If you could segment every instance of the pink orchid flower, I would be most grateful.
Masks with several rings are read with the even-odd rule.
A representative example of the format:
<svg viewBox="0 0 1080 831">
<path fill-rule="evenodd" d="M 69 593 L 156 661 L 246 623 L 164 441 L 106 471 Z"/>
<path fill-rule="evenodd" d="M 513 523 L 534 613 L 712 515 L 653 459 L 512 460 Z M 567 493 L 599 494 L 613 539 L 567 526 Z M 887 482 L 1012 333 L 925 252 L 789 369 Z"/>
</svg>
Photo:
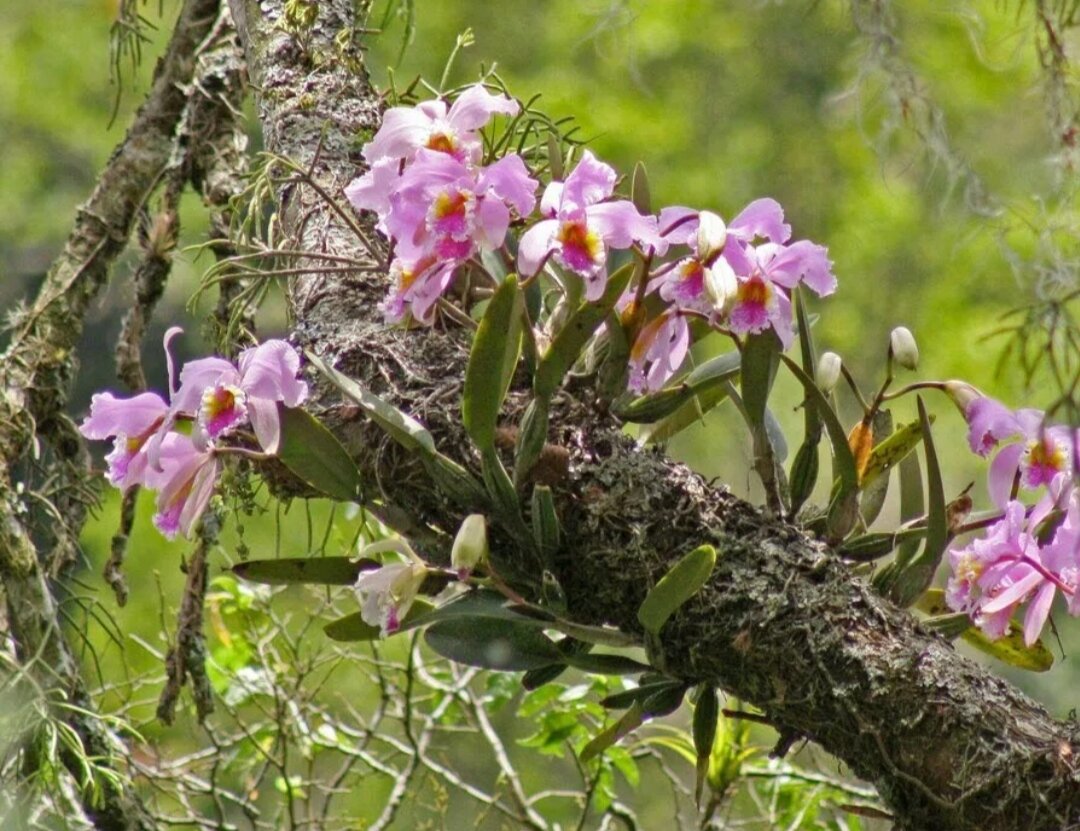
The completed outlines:
<svg viewBox="0 0 1080 831">
<path fill-rule="evenodd" d="M 434 321 L 435 304 L 451 284 L 458 262 L 454 261 L 440 263 L 435 256 L 428 256 L 415 261 L 408 261 L 398 258 L 391 262 L 389 272 L 393 285 L 390 293 L 379 306 L 387 323 L 398 323 L 408 315 L 424 325 L 431 325 Z"/>
<path fill-rule="evenodd" d="M 541 213 L 546 217 L 523 234 L 519 243 L 518 260 L 520 273 L 527 277 L 535 275 L 551 255 L 564 267 L 584 278 L 586 284 L 585 297 L 593 302 L 603 294 L 607 276 L 606 265 L 608 248 L 627 249 L 637 242 L 653 246 L 665 246 L 658 234 L 655 217 L 642 216 L 630 201 L 604 201 L 612 195 L 617 177 L 610 165 L 599 162 L 591 152 L 586 151 L 565 182 L 551 182 L 545 190 L 541 203 Z"/>
<path fill-rule="evenodd" d="M 662 299 L 683 309 L 689 309 L 717 317 L 725 313 L 737 290 L 736 276 L 729 263 L 721 256 L 726 243 L 728 230 L 719 216 L 706 211 L 699 212 L 686 208 L 675 207 L 662 209 L 659 219 L 662 237 L 665 243 L 684 244 L 689 247 L 691 255 L 675 262 L 665 269 L 661 269 L 648 287 L 650 292 L 658 289 Z M 663 246 L 655 253 L 662 253 Z"/>
<path fill-rule="evenodd" d="M 1012 411 L 996 399 L 980 396 L 972 399 L 963 411 L 969 425 L 968 440 L 972 451 L 986 457 L 996 446 L 1004 444 L 991 462 L 988 478 L 988 489 L 995 504 L 1003 508 L 1009 500 L 1019 473 L 1019 484 L 1032 490 L 1071 477 L 1076 444 L 1076 432 L 1063 425 L 1047 425 L 1044 412 L 1029 408 Z"/>
<path fill-rule="evenodd" d="M 660 389 L 675 373 L 685 358 L 689 348 L 690 334 L 686 318 L 677 310 L 669 309 L 646 324 L 639 333 L 632 347 L 629 360 L 630 369 L 628 388 L 636 393 L 653 392 Z"/>
<path fill-rule="evenodd" d="M 258 346 L 247 349 L 240 354 L 236 365 L 218 356 L 189 361 L 180 371 L 180 385 L 172 400 L 172 412 L 195 415 L 199 429 L 195 435 L 196 444 L 202 444 L 232 432 L 242 424 L 250 423 L 263 450 L 269 453 L 276 452 L 280 439 L 280 427 L 277 409 L 277 401 L 288 407 L 297 407 L 308 397 L 307 383 L 297 378 L 300 368 L 300 356 L 292 346 L 282 340 L 269 340 Z"/>
<path fill-rule="evenodd" d="M 372 550 L 392 546 L 406 556 L 406 562 L 387 564 L 373 571 L 363 573 L 357 581 L 355 588 L 361 607 L 362 620 L 372 626 L 379 626 L 384 636 L 396 632 L 416 598 L 429 572 L 427 565 L 406 545 L 393 540 L 367 547 L 362 553 L 368 555 Z"/>
<path fill-rule="evenodd" d="M 1006 503 L 1004 516 L 983 535 L 962 548 L 950 550 L 949 558 L 952 574 L 946 589 L 946 601 L 950 608 L 968 613 L 976 625 L 991 638 L 999 638 L 1007 633 L 1011 619 L 1021 605 L 1027 604 L 1023 625 L 1024 641 L 1029 646 L 1037 640 L 1048 618 L 1056 593 L 1060 591 L 1069 598 L 1070 613 L 1080 612 L 1076 598 L 1077 581 L 1080 571 L 1077 555 L 1080 532 L 1076 492 L 1058 494 L 1058 501 L 1048 494 L 1028 515 L 1026 507 L 1016 500 Z M 1049 542 L 1041 545 L 1034 534 L 1061 498 L 1069 503 L 1066 517 Z"/>
<path fill-rule="evenodd" d="M 390 198 L 390 208 L 385 222 L 388 233 L 395 241 L 397 255 L 407 260 L 414 260 L 433 254 L 439 261 L 464 261 L 479 249 L 492 250 L 503 244 L 513 213 L 523 217 L 530 213 L 535 205 L 535 191 L 539 183 L 530 177 L 521 156 L 511 154 L 484 168 L 471 168 L 448 155 L 422 150 L 401 178 L 399 185 Z"/>
<path fill-rule="evenodd" d="M 482 153 L 482 141 L 477 132 L 496 114 L 515 115 L 521 110 L 516 101 L 504 95 L 493 95 L 480 83 L 467 88 L 449 107 L 444 100 L 424 101 L 414 107 L 394 107 L 385 112 L 380 129 L 362 151 L 365 160 L 371 165 L 382 159 L 409 160 L 419 148 L 445 153 L 462 162 L 479 163 Z"/>
<path fill-rule="evenodd" d="M 149 468 L 147 475 L 147 485 L 158 492 L 154 524 L 166 538 L 172 539 L 179 533 L 190 538 L 195 525 L 207 507 L 213 494 L 218 474 L 218 462 L 212 449 L 197 447 L 190 437 L 176 432 L 169 432 L 164 436 L 159 449 L 158 459 L 159 469 Z"/>
<path fill-rule="evenodd" d="M 483 144 L 478 132 L 496 114 L 515 115 L 519 110 L 518 103 L 503 95 L 492 95 L 478 83 L 464 91 L 448 109 L 446 103 L 440 100 L 422 102 L 415 107 L 395 107 L 385 112 L 380 130 L 361 152 L 370 169 L 345 187 L 345 195 L 357 210 L 371 210 L 379 216 L 378 230 L 385 232 L 383 221 L 390 207 L 390 197 L 399 184 L 403 163 L 407 165 L 422 150 L 446 155 L 463 164 L 474 165 L 481 161 Z"/>
<path fill-rule="evenodd" d="M 806 241 L 799 241 L 788 245 L 769 243 L 743 248 L 729 244 L 724 247 L 724 257 L 732 267 L 738 279 L 736 294 L 729 316 L 729 325 L 735 333 L 758 333 L 772 327 L 786 349 L 794 339 L 789 291 L 800 283 L 804 283 L 821 297 L 830 294 L 837 288 L 825 247 Z"/>
<path fill-rule="evenodd" d="M 124 491 L 144 481 L 149 460 L 144 447 L 164 422 L 169 408 L 158 394 L 145 392 L 128 399 L 118 398 L 111 393 L 105 392 L 92 396 L 90 414 L 78 428 L 83 437 L 93 440 L 115 439 L 113 449 L 106 458 L 109 482 Z"/>
</svg>

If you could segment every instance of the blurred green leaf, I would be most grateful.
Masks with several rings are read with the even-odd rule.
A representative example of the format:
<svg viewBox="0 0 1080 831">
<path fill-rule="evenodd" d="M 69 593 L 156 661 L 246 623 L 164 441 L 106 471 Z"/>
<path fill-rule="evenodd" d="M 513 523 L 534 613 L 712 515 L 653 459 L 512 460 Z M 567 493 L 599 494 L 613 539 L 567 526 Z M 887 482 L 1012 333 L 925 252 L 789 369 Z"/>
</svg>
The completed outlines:
<svg viewBox="0 0 1080 831">
<path fill-rule="evenodd" d="M 556 644 L 536 627 L 528 623 L 485 617 L 462 617 L 443 620 L 428 627 L 425 632 L 425 640 L 430 648 L 440 655 L 456 662 L 486 669 L 505 671 L 525 671 L 567 663 Z"/>
<path fill-rule="evenodd" d="M 584 763 L 599 755 L 637 728 L 645 721 L 645 714 L 640 703 L 634 702 L 623 716 L 591 740 L 583 749 L 579 755 L 580 761 Z"/>
<path fill-rule="evenodd" d="M 250 560 L 236 564 L 231 569 L 234 574 L 246 580 L 272 585 L 295 584 L 354 585 L 362 572 L 378 568 L 382 564 L 372 559 L 357 559 L 345 557 L 313 557 L 260 560 Z"/>
</svg>

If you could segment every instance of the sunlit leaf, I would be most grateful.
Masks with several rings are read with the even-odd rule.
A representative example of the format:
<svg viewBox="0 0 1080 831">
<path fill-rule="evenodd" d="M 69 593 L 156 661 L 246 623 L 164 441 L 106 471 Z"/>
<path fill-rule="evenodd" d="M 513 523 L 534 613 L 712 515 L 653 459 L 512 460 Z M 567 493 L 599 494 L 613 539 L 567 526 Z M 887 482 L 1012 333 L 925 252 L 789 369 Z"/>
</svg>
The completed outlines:
<svg viewBox="0 0 1080 831">
<path fill-rule="evenodd" d="M 648 593 L 637 613 L 638 620 L 647 631 L 657 634 L 672 614 L 699 591 L 711 575 L 716 563 L 716 550 L 710 545 L 701 545 L 682 557 Z"/>
<path fill-rule="evenodd" d="M 914 450 L 922 439 L 921 422 L 917 420 L 910 423 L 902 425 L 895 430 L 892 435 L 873 448 L 862 475 L 862 487 L 867 488 L 880 476 L 895 467 Z M 930 423 L 934 422 L 934 416 L 930 416 Z M 923 509 L 919 507 L 920 515 Z"/>
<path fill-rule="evenodd" d="M 866 478 L 866 471 L 873 456 L 872 450 L 867 459 L 867 463 L 861 468 L 860 485 L 860 511 L 863 523 L 867 527 L 871 526 L 880 514 L 887 496 L 891 475 L 891 468 L 886 468 L 883 475 L 878 475 L 872 482 Z M 873 443 L 875 448 L 892 436 L 893 432 L 892 413 L 886 409 L 879 409 L 873 416 L 871 430 Z"/>
</svg>

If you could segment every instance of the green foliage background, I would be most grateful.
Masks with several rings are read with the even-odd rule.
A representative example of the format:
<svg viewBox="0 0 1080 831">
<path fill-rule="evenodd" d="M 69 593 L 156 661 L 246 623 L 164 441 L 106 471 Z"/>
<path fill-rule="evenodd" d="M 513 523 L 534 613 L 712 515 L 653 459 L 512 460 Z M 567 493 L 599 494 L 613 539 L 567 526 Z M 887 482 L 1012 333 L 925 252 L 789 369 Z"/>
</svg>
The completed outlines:
<svg viewBox="0 0 1080 831">
<path fill-rule="evenodd" d="M 649 169 L 654 206 L 673 203 L 712 209 L 728 218 L 757 196 L 773 196 L 784 205 L 796 235 L 828 244 L 840 284 L 836 296 L 816 304 L 818 345 L 839 351 L 868 389 L 877 384 L 891 327 L 903 324 L 915 331 L 922 352 L 921 377 L 966 379 L 1014 405 L 1044 406 L 1053 395 L 1040 375 L 1029 383 L 1012 363 L 996 364 L 1005 340 L 989 338 L 1008 311 L 1033 301 L 1050 230 L 1073 228 L 1067 183 L 1061 190 L 1060 139 L 1049 129 L 1030 4 L 913 0 L 895 9 L 899 49 L 921 80 L 907 105 L 900 105 L 873 55 L 880 43 L 861 11 L 859 34 L 850 5 L 838 2 L 592 0 L 415 2 L 415 31 L 408 3 L 376 4 L 370 24 L 387 23 L 367 53 L 375 79 L 405 87 L 417 73 L 438 80 L 457 34 L 471 27 L 476 44 L 461 52 L 449 77 L 451 85 L 469 82 L 493 65 L 518 97 L 542 94 L 541 104 L 554 116 L 572 116 L 596 153 L 626 173 L 640 159 Z M 108 37 L 116 2 L 55 2 L 13 5 L 0 18 L 0 303 L 6 308 L 29 293 L 61 245 L 74 213 L 147 87 L 150 69 L 177 7 L 167 2 L 160 22 L 152 5 L 143 10 L 160 25 L 137 72 L 127 67 L 117 118 L 109 125 L 117 88 L 109 76 Z M 142 524 L 129 555 L 132 604 L 119 616 L 122 631 L 157 632 L 159 597 L 179 597 L 181 546 L 165 545 Z M 747 441 L 736 417 L 722 409 L 673 443 L 672 451 L 743 492 L 749 484 Z M 965 450 L 962 421 L 943 399 L 932 400 L 950 496 L 974 480 L 976 499 L 985 499 L 984 467 Z M 1046 677 L 1013 676 L 1058 714 L 1069 711 L 1080 672 L 1065 660 Z M 184 304 L 196 276 L 209 262 L 186 254 L 157 319 L 162 327 L 185 318 Z M 129 287 L 121 278 L 90 322 L 88 344 L 114 338 Z M 73 410 L 83 412 L 90 391 L 112 385 L 112 367 L 100 347 L 87 358 Z M 86 535 L 87 556 L 100 564 L 115 520 L 108 510 Z M 793 385 L 786 386 L 774 408 L 795 437 L 801 418 Z M 184 242 L 199 243 L 204 230 L 197 204 L 185 206 Z M 1062 616 L 1062 637 L 1069 655 L 1080 645 L 1080 624 Z M 147 350 L 149 376 L 164 379 L 153 335 Z M 926 101 L 941 107 L 942 120 L 926 131 Z M 896 412 L 900 422 L 913 418 L 913 401 Z M 267 334 L 282 323 L 269 314 Z M 185 358 L 199 348 L 193 333 Z M 274 536 L 257 532 L 261 546 Z"/>
</svg>

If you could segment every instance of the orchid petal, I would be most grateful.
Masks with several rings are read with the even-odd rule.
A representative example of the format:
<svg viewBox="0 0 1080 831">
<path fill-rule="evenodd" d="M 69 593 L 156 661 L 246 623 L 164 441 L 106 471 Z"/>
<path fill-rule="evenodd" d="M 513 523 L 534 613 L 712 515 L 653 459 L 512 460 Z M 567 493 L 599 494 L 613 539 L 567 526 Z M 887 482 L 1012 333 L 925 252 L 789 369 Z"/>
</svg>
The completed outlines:
<svg viewBox="0 0 1080 831">
<path fill-rule="evenodd" d="M 494 114 L 515 115 L 520 111 L 519 103 L 505 95 L 493 95 L 481 84 L 476 84 L 463 91 L 450 107 L 446 120 L 456 131 L 474 131 L 486 125 Z"/>
<path fill-rule="evenodd" d="M 784 222 L 784 212 L 779 203 L 770 198 L 762 198 L 752 202 L 727 225 L 729 233 L 746 242 L 751 242 L 756 238 L 763 238 L 773 243 L 782 244 L 787 242 L 791 234 L 791 227 Z"/>
</svg>

